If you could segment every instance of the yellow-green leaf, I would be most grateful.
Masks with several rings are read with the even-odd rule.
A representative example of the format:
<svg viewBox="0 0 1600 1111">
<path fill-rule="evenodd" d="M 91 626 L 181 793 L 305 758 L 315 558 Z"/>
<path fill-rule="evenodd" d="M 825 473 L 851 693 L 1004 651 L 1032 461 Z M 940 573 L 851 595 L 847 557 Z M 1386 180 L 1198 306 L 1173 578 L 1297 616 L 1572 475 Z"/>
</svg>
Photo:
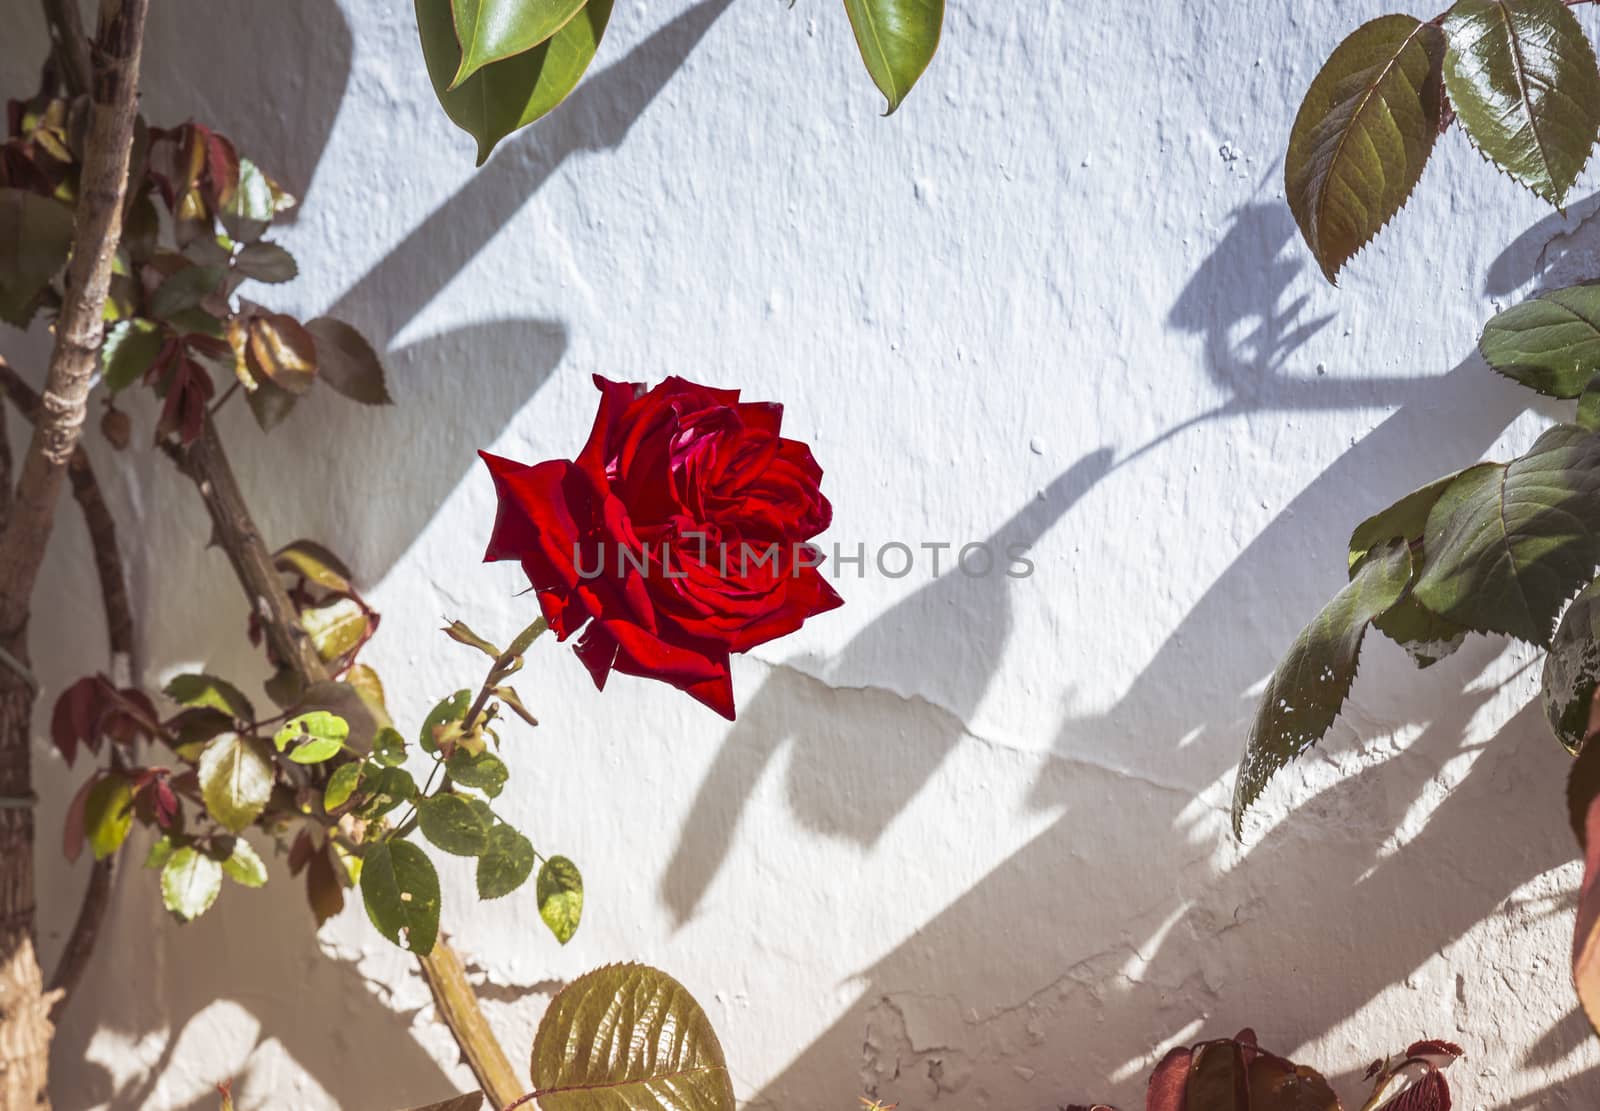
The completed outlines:
<svg viewBox="0 0 1600 1111">
<path fill-rule="evenodd" d="M 258 739 L 227 732 L 214 739 L 200 756 L 197 773 L 206 809 L 218 823 L 233 833 L 241 832 L 256 819 L 269 801 L 274 780 L 273 768 L 264 744 Z"/>
<path fill-rule="evenodd" d="M 583 886 L 581 874 L 575 864 L 566 857 L 554 856 L 545 861 L 540 870 L 536 886 L 536 895 L 541 917 L 561 944 L 565 945 L 574 935 L 580 923 L 583 905 Z"/>
<path fill-rule="evenodd" d="M 926 69 L 938 48 L 944 14 L 944 0 L 843 0 L 866 69 L 887 101 L 886 115 L 894 112 Z"/>
<path fill-rule="evenodd" d="M 541 1111 L 735 1111 L 734 1096 L 722 1048 L 706 1014 L 683 985 L 659 970 L 636 964 L 606 966 L 580 977 L 556 996 L 541 1021 L 533 1046 L 531 1076 Z"/>
<path fill-rule="evenodd" d="M 584 7 L 586 0 L 451 0 L 454 27 L 462 58 L 450 86 L 453 90 L 484 67 L 530 50 L 555 34 Z"/>
<path fill-rule="evenodd" d="M 1442 107 L 1440 67 L 1446 47 L 1439 28 L 1405 15 L 1389 15 L 1364 24 L 1337 46 L 1308 89 L 1292 128 L 1285 164 L 1285 194 L 1306 242 L 1329 282 L 1335 281 L 1342 266 L 1375 235 L 1405 203 L 1421 175 L 1438 134 Z"/>
<path fill-rule="evenodd" d="M 223 872 L 222 866 L 215 860 L 189 845 L 174 850 L 162 870 L 160 885 L 164 906 L 181 921 L 192 921 L 211 907 L 220 891 Z"/>
</svg>

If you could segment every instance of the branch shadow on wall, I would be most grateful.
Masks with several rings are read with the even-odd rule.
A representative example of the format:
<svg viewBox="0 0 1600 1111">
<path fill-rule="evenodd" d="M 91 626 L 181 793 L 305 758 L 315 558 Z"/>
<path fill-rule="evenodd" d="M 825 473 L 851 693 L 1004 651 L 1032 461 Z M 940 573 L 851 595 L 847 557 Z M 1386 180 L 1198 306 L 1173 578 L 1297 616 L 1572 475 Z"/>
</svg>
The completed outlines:
<svg viewBox="0 0 1600 1111">
<path fill-rule="evenodd" d="M 1249 1024 L 1286 1051 L 1334 1028 L 1499 908 L 1525 883 L 1573 858 L 1565 826 L 1538 819 L 1513 836 L 1483 816 L 1511 794 L 1534 799 L 1560 781 L 1566 761 L 1532 708 L 1521 711 L 1417 829 L 1398 836 L 1410 810 L 1465 747 L 1467 726 L 1492 695 L 1481 674 L 1501 647 L 1482 638 L 1409 683 L 1436 693 L 1432 717 L 1370 732 L 1418 731 L 1408 742 L 1381 741 L 1362 769 L 1299 804 L 1291 820 L 1207 885 L 1190 889 L 1216 859 L 1230 780 L 1254 706 L 1248 691 L 1277 661 L 1264 645 L 1284 645 L 1340 584 L 1340 553 L 1353 523 L 1427 481 L 1481 458 L 1530 400 L 1471 355 L 1446 375 L 1339 382 L 1284 373 L 1294 350 L 1329 321 L 1304 317 L 1307 301 L 1286 295 L 1298 269 L 1276 260 L 1294 242 L 1292 222 L 1272 205 L 1248 205 L 1174 307 L 1168 323 L 1207 337 L 1208 373 L 1234 395 L 1219 407 L 1110 463 L 1101 447 L 1059 477 L 1033 530 L 1052 527 L 1095 482 L 1196 422 L 1239 413 L 1398 405 L 1398 409 L 1294 498 L 1191 609 L 1128 689 L 1106 713 L 1066 717 L 1031 793 L 1030 808 L 1058 816 L 1053 824 L 871 968 L 845 977 L 859 1001 L 758 1095 L 761 1106 L 844 1105 L 862 1091 L 912 1107 L 949 1097 L 958 1105 L 1052 1108 L 1069 1099 L 1137 1101 L 1152 1040 L 1185 1028 L 1216 1035 Z M 694 912 L 727 852 L 745 799 L 781 744 L 791 744 L 788 801 L 807 826 L 869 846 L 966 734 L 962 721 L 986 691 L 1013 618 L 1004 598 L 962 610 L 971 587 L 939 579 L 853 638 L 840 660 L 869 675 L 877 653 L 926 645 L 925 667 L 952 678 L 947 711 L 871 689 L 827 689 L 795 668 L 778 668 L 764 683 L 707 774 L 659 895 L 681 922 Z M 1573 1022 L 1557 1022 L 1539 1050 L 1553 1060 L 1589 1036 Z M 1417 901 L 1417 891 L 1445 868 L 1453 882 L 1451 900 Z M 960 638 L 938 633 L 956 627 L 983 647 L 977 673 L 969 672 Z M 1297 968 L 1309 945 L 1336 975 L 1307 976 Z M 1368 653 L 1390 655 L 1379 671 L 1410 667 L 1396 648 L 1370 643 Z M 1129 812 L 1125 776 L 1148 782 L 1146 798 Z M 996 984 L 1037 984 L 1026 997 L 995 998 Z M 1470 1024 L 1473 999 L 1459 1000 L 1455 1017 Z M 831 662 L 805 661 L 803 670 L 825 675 Z M 1327 743 L 1350 744 L 1344 725 Z"/>
<path fill-rule="evenodd" d="M 591 73 L 556 114 L 505 142 L 495 156 L 327 310 L 356 324 L 383 355 L 398 406 L 364 411 L 335 400 L 301 408 L 269 436 L 261 436 L 239 406 L 223 415 L 246 490 L 318 490 L 316 499 L 254 497 L 264 533 L 279 540 L 305 534 L 334 542 L 366 581 L 381 577 L 412 543 L 475 460 L 461 445 L 489 442 L 537 394 L 566 354 L 565 324 L 547 319 L 487 320 L 396 347 L 396 337 L 570 158 L 616 149 L 732 0 L 698 0 L 616 60 Z M 297 886 L 276 866 L 265 892 L 234 890 L 168 949 L 181 963 L 164 975 L 161 999 L 96 998 L 96 984 L 151 959 L 108 930 L 52 1048 L 67 1106 L 141 1107 L 151 1098 L 175 1099 L 167 1075 L 182 1037 L 198 1034 L 205 1007 L 232 1002 L 259 1020 L 258 1046 L 271 1039 L 341 1107 L 399 1107 L 453 1094 L 456 1086 L 407 1032 L 411 1016 L 394 1012 L 353 965 L 322 954 Z M 241 19 L 201 69 L 183 62 L 193 49 L 192 27 L 216 17 L 210 6 L 189 0 L 152 12 L 147 67 L 173 77 L 171 95 L 152 96 L 147 112 L 169 106 L 216 126 L 304 192 L 325 146 L 351 70 L 352 36 L 336 4 L 296 0 Z M 91 1043 L 100 1031 L 141 1039 L 166 1038 L 154 1066 L 122 1079 L 86 1063 Z M 214 551 L 195 564 L 205 571 L 186 587 L 225 611 L 241 604 Z M 151 877 L 130 866 L 120 871 L 112 916 L 149 904 Z M 143 457 L 125 470 L 144 489 L 175 484 L 159 460 Z M 302 938 L 305 944 L 241 950 L 240 938 Z M 306 80 L 286 84 L 278 68 L 287 57 L 305 66 Z M 235 1092 L 248 1092 L 260 1060 L 252 1049 Z M 382 1070 L 347 1068 L 352 1059 L 382 1060 Z M 195 1096 L 194 1108 L 215 1107 L 214 1093 Z M 255 1090 L 276 1096 L 270 1075 Z M 136 584 L 142 555 L 129 552 Z"/>
</svg>

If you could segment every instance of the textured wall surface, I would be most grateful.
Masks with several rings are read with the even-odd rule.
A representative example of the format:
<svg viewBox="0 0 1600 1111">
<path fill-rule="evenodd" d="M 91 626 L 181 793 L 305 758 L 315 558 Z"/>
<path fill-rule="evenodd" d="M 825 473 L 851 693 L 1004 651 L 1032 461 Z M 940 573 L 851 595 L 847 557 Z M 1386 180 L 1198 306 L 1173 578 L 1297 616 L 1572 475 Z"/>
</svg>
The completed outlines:
<svg viewBox="0 0 1600 1111">
<path fill-rule="evenodd" d="M 1523 444 L 1554 414 L 1486 371 L 1471 348 L 1486 316 L 1542 282 L 1598 272 L 1600 230 L 1591 172 L 1564 217 L 1483 165 L 1459 133 L 1442 139 L 1417 199 L 1334 290 L 1317 277 L 1281 197 L 1281 153 L 1298 98 L 1324 54 L 1379 3 L 952 3 L 942 55 L 899 114 L 885 121 L 835 0 L 621 0 L 596 68 L 568 105 L 478 169 L 427 88 L 408 4 L 166 0 L 154 6 L 146 113 L 213 123 L 305 199 L 284 240 L 305 274 L 258 297 L 288 311 L 345 315 L 385 352 L 397 406 L 370 411 L 328 396 L 264 438 L 237 406 L 224 423 L 269 538 L 317 537 L 345 553 L 386 618 L 371 654 L 404 721 L 473 677 L 478 663 L 434 631 L 446 615 L 502 637 L 532 617 L 515 568 L 480 564 L 494 502 L 476 448 L 530 460 L 573 453 L 589 429 L 593 372 L 651 380 L 676 372 L 785 402 L 787 429 L 814 444 L 837 515 L 824 544 L 1031 544 L 1032 578 L 971 578 L 923 559 L 906 578 L 845 571 L 845 607 L 735 666 L 740 719 L 731 726 L 667 687 L 618 676 L 602 696 L 566 649 L 542 643 L 523 692 L 546 724 L 511 741 L 509 813 L 540 845 L 576 858 L 589 884 L 584 928 L 564 950 L 537 923 L 530 895 L 478 906 L 467 867 L 447 865 L 445 927 L 474 961 L 492 1021 L 519 1060 L 553 990 L 596 963 L 639 958 L 672 970 L 708 1004 L 750 1107 L 847 1111 L 866 1090 L 903 1106 L 1041 1111 L 1092 1097 L 1139 1107 L 1145 1071 L 1165 1043 L 1254 1025 L 1268 1044 L 1321 1065 L 1351 1094 L 1369 1060 L 1429 1033 L 1467 1046 L 1455 1075 L 1465 1108 L 1591 1108 L 1600 1103 L 1600 1054 L 1574 1004 L 1565 964 L 1577 871 L 1561 798 L 1565 758 L 1541 722 L 1532 654 L 1481 638 L 1425 674 L 1374 638 L 1348 710 L 1323 748 L 1276 783 L 1244 848 L 1226 836 L 1226 808 L 1255 693 L 1291 637 L 1343 580 L 1342 543 L 1354 522 L 1435 475 Z M 61 1107 L 208 1108 L 211 1084 L 232 1075 L 243 1107 L 389 1109 L 437 1098 L 469 1082 L 408 958 L 379 940 L 356 904 L 318 934 L 279 861 L 267 891 L 231 890 L 199 924 L 177 928 L 136 866 L 119 874 L 113 922 L 56 1045 Z M 198 664 L 255 681 L 263 668 L 240 638 L 245 609 L 191 490 L 148 448 L 115 457 L 94 439 L 132 559 L 148 684 Z M 63 515 L 34 631 L 47 697 L 104 658 L 82 528 Z M 42 741 L 41 929 L 47 961 L 60 949 L 87 869 L 62 864 L 54 844 L 73 777 Z M 43 35 L 31 4 L 14 0 L 0 58 L 7 93 L 31 87 Z M 44 343 L 11 335 L 7 348 L 38 367 Z"/>
</svg>

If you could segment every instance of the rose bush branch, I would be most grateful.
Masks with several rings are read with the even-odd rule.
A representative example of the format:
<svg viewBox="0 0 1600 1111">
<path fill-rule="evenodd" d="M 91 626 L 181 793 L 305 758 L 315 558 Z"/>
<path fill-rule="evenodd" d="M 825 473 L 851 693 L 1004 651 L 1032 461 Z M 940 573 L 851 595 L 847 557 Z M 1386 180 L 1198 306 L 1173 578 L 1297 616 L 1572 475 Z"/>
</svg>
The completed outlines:
<svg viewBox="0 0 1600 1111">
<path fill-rule="evenodd" d="M 133 670 L 131 663 L 135 649 L 133 618 L 129 602 L 126 577 L 114 522 L 83 444 L 76 446 L 69 468 L 69 478 L 86 526 L 100 584 L 114 682 L 126 683 Z M 93 863 L 78 914 L 49 985 L 52 1022 L 58 1021 L 91 959 L 109 904 L 115 857 L 106 857 Z M 40 403 L 38 395 L 4 359 L 0 357 L 0 389 L 30 424 L 37 419 Z M 0 457 L 9 462 L 9 454 L 0 442 Z"/>
</svg>

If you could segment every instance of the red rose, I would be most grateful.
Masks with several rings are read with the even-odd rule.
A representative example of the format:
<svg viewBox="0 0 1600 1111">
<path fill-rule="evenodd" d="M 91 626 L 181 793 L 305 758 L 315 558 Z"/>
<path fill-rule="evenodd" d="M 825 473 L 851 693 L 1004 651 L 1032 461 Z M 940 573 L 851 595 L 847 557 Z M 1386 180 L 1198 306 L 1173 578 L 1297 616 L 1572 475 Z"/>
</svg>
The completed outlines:
<svg viewBox="0 0 1600 1111">
<path fill-rule="evenodd" d="M 575 649 L 602 690 L 611 670 L 668 681 L 731 720 L 735 716 L 728 657 L 794 631 L 808 618 L 843 604 L 816 568 L 821 556 L 806 542 L 828 526 L 832 509 L 818 488 L 822 473 L 805 444 L 779 436 L 782 408 L 777 404 L 740 402 L 738 391 L 709 389 L 674 376 L 647 392 L 640 384 L 612 382 L 596 375 L 602 399 L 589 440 L 575 461 L 551 460 L 531 467 L 481 452 L 496 484 L 500 506 L 485 560 L 518 559 L 535 588 L 546 620 L 562 641 L 584 627 Z"/>
</svg>

